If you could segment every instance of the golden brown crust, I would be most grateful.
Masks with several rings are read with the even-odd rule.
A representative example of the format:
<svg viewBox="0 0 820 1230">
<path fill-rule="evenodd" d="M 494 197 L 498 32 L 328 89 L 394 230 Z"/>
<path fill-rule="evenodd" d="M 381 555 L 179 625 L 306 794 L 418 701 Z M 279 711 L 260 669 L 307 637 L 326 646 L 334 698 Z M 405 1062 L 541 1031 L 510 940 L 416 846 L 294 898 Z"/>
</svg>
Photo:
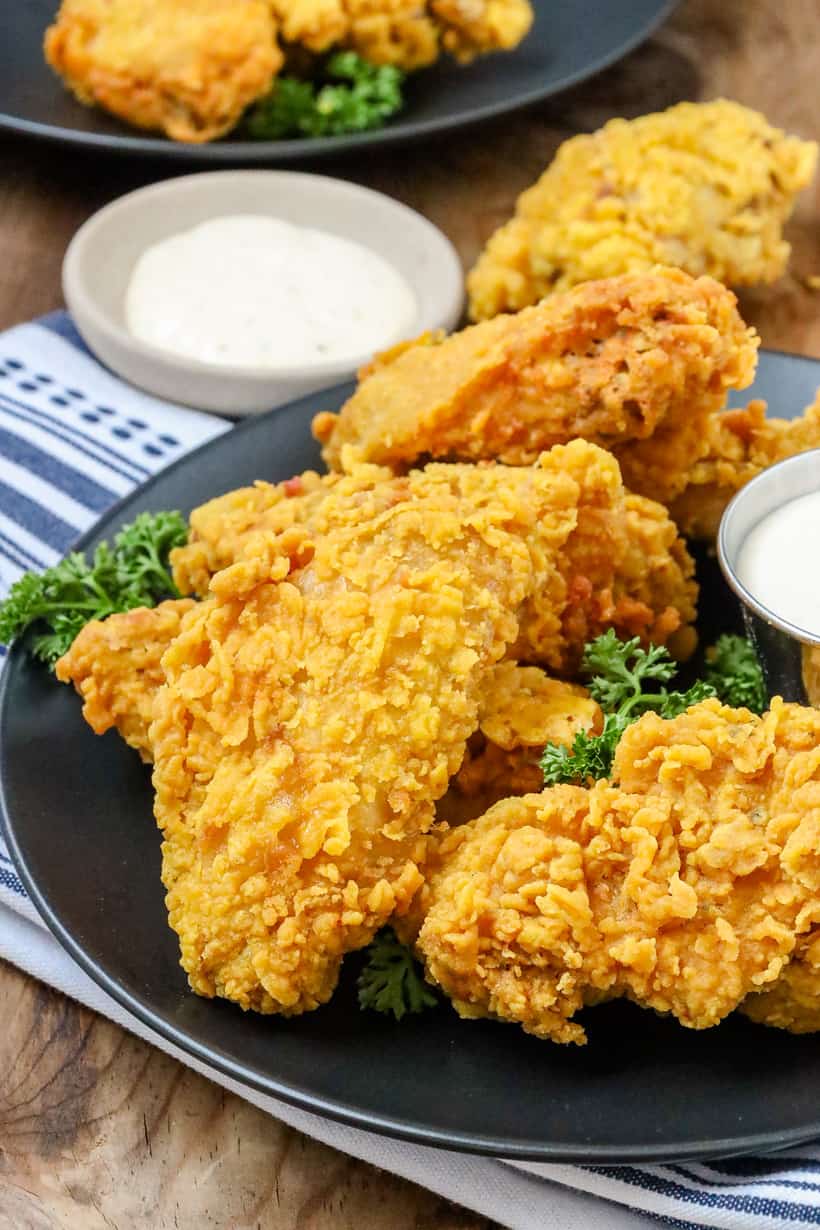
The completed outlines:
<svg viewBox="0 0 820 1230">
<path fill-rule="evenodd" d="M 511 48 L 523 39 L 533 19 L 529 0 L 396 0 L 185 0 L 64 0 L 44 42 L 45 58 L 82 103 L 101 106 L 134 126 L 163 132 L 172 139 L 189 142 L 210 141 L 233 129 L 247 106 L 269 91 L 286 58 L 277 40 L 280 35 L 291 59 L 296 51 L 305 59 L 341 47 L 351 48 L 374 64 L 392 64 L 408 72 L 433 63 L 443 49 L 465 62 L 482 53 Z"/>
<path fill-rule="evenodd" d="M 648 714 L 627 730 L 617 750 L 612 777 L 588 789 L 564 786 L 498 804 L 480 819 L 441 839 L 425 895 L 428 911 L 418 940 L 430 977 L 442 986 L 463 1016 L 493 1016 L 518 1022 L 529 1032 L 559 1041 L 583 1042 L 583 1029 L 571 1019 L 586 1001 L 622 993 L 695 1029 L 715 1025 L 750 994 L 775 985 L 815 921 L 819 877 L 820 712 L 776 701 L 762 718 L 706 700 L 670 722 Z"/>
<path fill-rule="evenodd" d="M 539 760 L 547 742 L 570 746 L 578 732 L 598 732 L 602 724 L 601 710 L 584 687 L 550 678 L 539 668 L 522 666 L 506 660 L 490 670 L 483 686 L 479 711 L 479 728 L 468 742 L 464 760 L 436 810 L 436 817 L 453 825 L 463 823 L 480 815 L 499 799 L 539 790 L 544 782 Z"/>
<path fill-rule="evenodd" d="M 371 467 L 335 483 L 315 512 L 312 536 L 297 528 L 249 537 L 240 558 L 210 580 L 210 598 L 191 613 L 161 661 L 166 681 L 155 700 L 150 737 L 155 759 L 156 816 L 165 836 L 163 869 L 171 924 L 179 934 L 184 966 L 197 993 L 222 995 L 260 1011 L 301 1012 L 328 1000 L 344 953 L 365 944 L 392 913 L 407 906 L 418 885 L 435 804 L 461 762 L 467 738 L 476 727 L 484 677 L 517 635 L 516 613 L 536 586 L 558 576 L 558 559 L 576 520 L 584 458 L 590 473 L 616 468 L 611 458 L 581 441 L 529 468 L 437 466 L 392 479 Z"/>
<path fill-rule="evenodd" d="M 743 409 L 728 410 L 711 418 L 707 426 L 706 452 L 688 473 L 686 486 L 671 505 L 670 512 L 682 531 L 691 538 L 711 539 L 715 537 L 724 509 L 735 493 L 764 468 L 788 457 L 820 446 L 820 390 L 817 397 L 801 416 L 794 419 L 766 418 L 766 402 L 755 400 Z"/>
<path fill-rule="evenodd" d="M 208 142 L 233 128 L 248 105 L 268 90 L 284 59 L 276 41 L 276 25 L 269 0 L 192 0 L 182 5 L 163 0 L 63 0 L 57 18 L 45 34 L 45 59 L 84 104 L 96 104 L 138 127 L 160 131 L 177 141 Z"/>
<path fill-rule="evenodd" d="M 73 684 L 83 700 L 83 716 L 97 735 L 115 727 L 126 742 L 138 751 L 143 761 L 150 762 L 152 757 L 148 732 L 153 716 L 154 697 L 164 680 L 160 659 L 168 645 L 179 632 L 183 618 L 196 604 L 189 599 L 165 601 L 155 608 L 142 608 L 92 621 L 81 630 L 68 651 L 56 664 L 55 673 L 60 681 Z"/>
<path fill-rule="evenodd" d="M 559 576 L 545 578 L 520 613 L 520 634 L 510 656 L 566 675 L 575 669 L 585 642 L 611 626 L 622 635 L 669 645 L 678 657 L 686 658 L 693 648 L 697 593 L 693 563 L 666 511 L 659 505 L 624 492 L 613 457 L 577 442 L 579 447 L 560 450 L 552 454 L 580 486 L 575 525 L 559 563 Z M 269 536 L 294 531 L 290 549 L 298 553 L 321 527 L 325 499 L 337 488 L 348 492 L 392 479 L 388 469 L 360 465 L 349 475 L 319 476 L 311 472 L 275 486 L 263 482 L 214 499 L 192 512 L 190 544 L 171 553 L 175 580 L 181 591 L 206 594 L 212 574 L 241 556 L 246 544 L 257 535 Z"/>
<path fill-rule="evenodd" d="M 502 312 L 515 311 L 583 281 L 651 268 L 656 263 L 678 266 L 695 275 L 708 274 L 732 286 L 774 281 L 785 270 L 790 250 L 781 233 L 797 193 L 811 181 L 817 158 L 817 144 L 790 137 L 770 126 L 761 114 L 733 102 L 719 100 L 701 104 L 685 103 L 630 121 L 615 118 L 595 133 L 566 140 L 541 178 L 518 199 L 515 216 L 492 236 L 467 279 L 472 319 L 488 319 Z"/>
<path fill-rule="evenodd" d="M 651 272 L 591 282 L 511 316 L 497 318 L 440 340 L 427 336 L 416 345 L 397 348 L 366 369 L 358 388 L 337 417 L 318 415 L 313 429 L 324 444 L 323 455 L 331 470 L 362 460 L 402 469 L 427 456 L 466 460 L 497 459 L 509 464 L 530 464 L 544 449 L 580 436 L 616 452 L 629 488 L 667 503 L 685 484 L 688 471 L 701 454 L 706 420 L 724 405 L 727 389 L 746 387 L 753 378 L 758 338 L 739 316 L 734 294 L 708 277 L 695 279 L 677 270 L 659 268 Z"/>
</svg>

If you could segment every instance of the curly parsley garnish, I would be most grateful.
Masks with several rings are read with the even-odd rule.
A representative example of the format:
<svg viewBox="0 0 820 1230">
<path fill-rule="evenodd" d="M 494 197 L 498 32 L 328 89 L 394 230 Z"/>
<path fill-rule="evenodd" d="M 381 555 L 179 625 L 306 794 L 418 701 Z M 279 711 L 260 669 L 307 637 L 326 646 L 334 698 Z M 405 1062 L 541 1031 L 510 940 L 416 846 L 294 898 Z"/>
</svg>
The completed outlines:
<svg viewBox="0 0 820 1230">
<path fill-rule="evenodd" d="M 599 703 L 605 715 L 603 729 L 599 735 L 579 731 L 570 748 L 556 744 L 546 745 L 541 761 L 546 785 L 564 782 L 581 785 L 609 775 L 615 750 L 624 730 L 644 713 L 654 711 L 664 718 L 676 717 L 692 705 L 718 693 L 710 682 L 698 681 L 685 692 L 669 690 L 665 686 L 675 675 L 677 667 L 665 648 L 656 646 L 643 649 L 638 637 L 622 642 L 612 629 L 586 645 L 580 672 L 587 678 L 590 695 Z"/>
<path fill-rule="evenodd" d="M 425 983 L 411 951 L 399 941 L 392 929 L 386 928 L 377 934 L 367 950 L 367 962 L 358 979 L 358 999 L 360 1008 L 373 1010 L 386 1015 L 393 1015 L 398 1022 L 406 1015 L 419 1013 L 438 1004 L 437 998 Z"/>
<path fill-rule="evenodd" d="M 186 522 L 179 512 L 142 513 L 115 536 L 113 548 L 104 542 L 97 547 L 91 562 L 76 552 L 42 573 L 27 573 L 17 580 L 0 606 L 0 643 L 9 644 L 33 625 L 41 627 L 32 643 L 32 653 L 53 668 L 58 658 L 68 650 L 76 636 L 89 621 L 141 606 L 154 606 L 160 598 L 180 596 L 167 567 L 170 550 L 187 542 L 188 532 Z"/>
<path fill-rule="evenodd" d="M 768 704 L 762 669 L 753 646 L 745 637 L 724 633 L 706 653 L 705 679 L 713 688 L 723 703 L 736 708 L 747 708 L 757 714 L 763 713 Z"/>
<path fill-rule="evenodd" d="M 392 65 L 372 65 L 351 50 L 332 54 L 324 64 L 319 83 L 288 76 L 277 78 L 269 94 L 253 105 L 247 113 L 244 122 L 248 135 L 254 139 L 273 140 L 300 136 L 307 137 L 333 136 L 364 131 L 380 127 L 403 106 L 402 88 L 404 73 Z"/>
</svg>

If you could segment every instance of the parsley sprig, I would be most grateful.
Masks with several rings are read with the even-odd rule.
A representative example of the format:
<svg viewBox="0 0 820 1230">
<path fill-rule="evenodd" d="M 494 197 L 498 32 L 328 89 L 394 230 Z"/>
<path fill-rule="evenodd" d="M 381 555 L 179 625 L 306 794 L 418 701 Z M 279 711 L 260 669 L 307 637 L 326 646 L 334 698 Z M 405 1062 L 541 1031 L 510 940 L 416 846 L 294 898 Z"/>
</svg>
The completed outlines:
<svg viewBox="0 0 820 1230">
<path fill-rule="evenodd" d="M 669 690 L 665 685 L 674 677 L 677 667 L 665 648 L 657 646 L 642 649 L 638 636 L 622 642 L 611 629 L 586 645 L 580 672 L 587 678 L 590 695 L 599 703 L 605 715 L 602 731 L 596 735 L 578 731 L 571 747 L 551 743 L 546 746 L 540 763 L 546 785 L 564 782 L 583 785 L 609 775 L 615 750 L 624 730 L 644 713 L 654 711 L 664 718 L 676 717 L 692 705 L 717 694 L 715 686 L 704 680 L 698 681 L 686 691 Z"/>
<path fill-rule="evenodd" d="M 419 1013 L 438 1004 L 437 998 L 425 983 L 411 951 L 399 941 L 392 929 L 384 928 L 373 940 L 367 950 L 367 962 L 358 978 L 358 999 L 360 1008 L 373 1010 L 386 1015 L 393 1015 L 398 1022 L 406 1015 Z"/>
<path fill-rule="evenodd" d="M 767 706 L 767 697 L 762 670 L 753 646 L 746 638 L 731 634 L 723 634 L 707 652 L 705 678 L 714 688 L 719 698 L 726 704 L 736 708 L 745 707 L 758 714 L 763 713 Z"/>
<path fill-rule="evenodd" d="M 39 629 L 32 642 L 32 652 L 51 667 L 69 648 L 76 636 L 89 621 L 141 606 L 154 606 L 159 598 L 180 596 L 168 570 L 168 557 L 171 549 L 186 543 L 188 531 L 184 518 L 177 512 L 142 513 L 115 536 L 113 547 L 104 542 L 97 547 L 90 564 L 82 554 L 75 552 L 42 573 L 27 573 L 17 580 L 0 606 L 0 643 L 9 644 L 33 626 Z"/>
<path fill-rule="evenodd" d="M 321 71 L 324 83 L 285 76 L 276 79 L 270 93 L 253 105 L 245 116 L 245 129 L 252 139 L 272 140 L 301 136 L 314 137 L 331 136 L 364 131 L 380 127 L 403 106 L 402 87 L 405 73 L 392 65 L 373 65 L 350 50 L 330 55 Z"/>
</svg>

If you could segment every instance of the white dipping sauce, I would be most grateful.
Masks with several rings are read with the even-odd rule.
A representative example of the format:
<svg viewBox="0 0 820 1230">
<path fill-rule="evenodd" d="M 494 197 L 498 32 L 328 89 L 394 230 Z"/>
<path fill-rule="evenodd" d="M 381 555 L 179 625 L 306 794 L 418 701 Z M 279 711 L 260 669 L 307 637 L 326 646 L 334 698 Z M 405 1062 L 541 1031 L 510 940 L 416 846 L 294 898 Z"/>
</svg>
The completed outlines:
<svg viewBox="0 0 820 1230">
<path fill-rule="evenodd" d="M 411 335 L 417 318 L 417 300 L 404 278 L 377 254 L 355 242 L 265 216 L 237 215 L 215 218 L 150 246 L 136 263 L 125 298 L 126 326 L 136 338 L 183 357 L 204 360 L 226 366 L 249 366 L 275 369 L 309 364 L 324 360 L 358 360 Z"/>
<path fill-rule="evenodd" d="M 820 540 L 820 492 L 815 492 L 795 499 L 769 514 L 751 530 L 739 552 L 735 571 L 739 579 L 749 592 L 774 614 L 808 632 L 820 633 L 820 582 L 811 561 L 811 550 Z"/>
</svg>

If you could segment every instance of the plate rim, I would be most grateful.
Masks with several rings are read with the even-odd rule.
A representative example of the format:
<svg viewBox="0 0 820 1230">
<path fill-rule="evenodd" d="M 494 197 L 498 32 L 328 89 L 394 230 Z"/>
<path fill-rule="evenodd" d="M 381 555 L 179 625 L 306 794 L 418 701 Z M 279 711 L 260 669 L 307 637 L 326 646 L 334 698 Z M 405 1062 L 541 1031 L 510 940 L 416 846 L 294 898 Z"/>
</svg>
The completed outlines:
<svg viewBox="0 0 820 1230">
<path fill-rule="evenodd" d="M 622 59 L 652 36 L 678 6 L 681 0 L 654 0 L 656 12 L 626 39 L 582 68 L 564 75 L 546 87 L 534 88 L 510 101 L 502 100 L 477 107 L 459 115 L 412 122 L 401 122 L 368 132 L 346 134 L 336 137 L 308 138 L 274 141 L 219 141 L 203 144 L 177 142 L 157 136 L 97 133 L 31 120 L 0 110 L 0 130 L 41 141 L 98 151 L 103 150 L 123 156 L 151 157 L 192 162 L 239 163 L 278 161 L 287 162 L 337 156 L 417 141 L 526 109 L 592 77 Z"/>
<path fill-rule="evenodd" d="M 799 1127 L 731 1136 L 702 1137 L 679 1145 L 650 1143 L 620 1147 L 592 1144 L 581 1148 L 548 1141 L 510 1141 L 468 1132 L 436 1128 L 406 1119 L 368 1112 L 262 1075 L 217 1048 L 200 1042 L 156 1012 L 125 987 L 102 964 L 91 957 L 63 923 L 37 884 L 18 842 L 7 798 L 5 774 L 0 770 L 0 827 L 17 873 L 35 908 L 58 943 L 100 989 L 150 1030 L 188 1056 L 243 1085 L 305 1111 L 363 1130 L 422 1145 L 475 1155 L 523 1161 L 576 1164 L 618 1164 L 687 1161 L 784 1149 L 820 1137 L 820 1118 Z M 166 467 L 110 507 L 103 517 L 78 538 L 72 549 L 82 550 L 116 521 L 135 495 L 149 491 L 159 480 L 186 465 L 202 453 L 217 449 L 227 440 L 286 409 L 307 408 L 318 394 L 313 393 L 258 416 L 249 416 L 232 429 L 208 440 Z M 12 663 L 20 659 L 25 649 L 19 642 L 12 647 L 0 674 L 0 732 L 9 720 L 8 689 Z M 806 361 L 820 369 L 820 358 L 772 348 L 762 348 L 760 352 Z M 339 391 L 340 400 L 352 386 L 349 382 L 321 390 L 322 395 Z"/>
</svg>

